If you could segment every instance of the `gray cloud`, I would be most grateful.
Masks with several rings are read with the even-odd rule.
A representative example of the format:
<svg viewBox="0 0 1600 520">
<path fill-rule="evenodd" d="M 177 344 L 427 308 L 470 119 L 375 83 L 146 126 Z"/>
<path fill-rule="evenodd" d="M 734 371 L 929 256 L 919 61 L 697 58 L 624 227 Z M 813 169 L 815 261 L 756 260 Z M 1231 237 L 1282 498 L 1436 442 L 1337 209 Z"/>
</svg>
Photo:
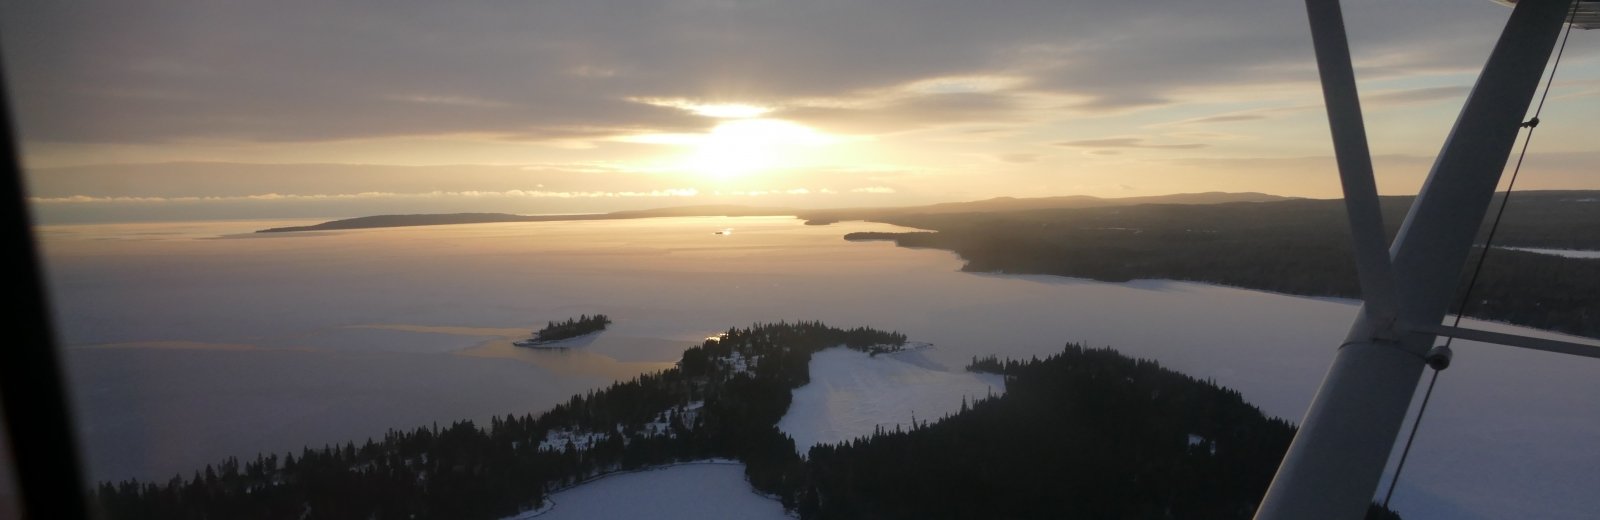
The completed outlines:
<svg viewBox="0 0 1600 520">
<path fill-rule="evenodd" d="M 1314 109 L 1319 110 L 1323 109 L 1319 103 L 1315 105 L 1297 105 L 1255 109 L 1226 113 L 1157 124 L 1151 126 L 1178 126 L 1223 123 L 1262 120 L 1273 118 L 1285 114 L 1292 114 Z"/>
<path fill-rule="evenodd" d="M 1250 113 L 1246 114 L 1233 114 L 1205 117 L 1189 120 L 1183 123 L 1196 124 L 1219 123 L 1258 120 L 1267 119 L 1266 115 L 1259 113 Z"/>
<path fill-rule="evenodd" d="M 892 98 L 881 103 L 850 107 L 797 107 L 777 111 L 771 116 L 789 119 L 838 131 L 853 133 L 884 133 L 914 130 L 928 127 L 969 123 L 992 123 L 1024 120 L 1028 117 L 1024 104 L 1017 96 L 1007 93 L 940 93 L 936 94 L 915 94 Z"/>
<path fill-rule="evenodd" d="M 1453 99 L 1463 100 L 1471 89 L 1466 86 L 1444 86 L 1442 87 L 1431 87 L 1383 91 L 1364 97 L 1369 105 L 1381 106 L 1386 105 L 1403 105 Z"/>
<path fill-rule="evenodd" d="M 386 2 L 356 4 L 312 1 L 254 2 L 100 0 L 83 2 L 6 2 L 0 10 L 0 38 L 21 126 L 31 140 L 77 142 L 147 142 L 180 139 L 311 141 L 404 135 L 478 133 L 530 140 L 588 139 L 628 132 L 700 130 L 715 122 L 676 109 L 627 101 L 644 96 L 765 103 L 782 106 L 797 98 L 854 98 L 918 80 L 955 75 L 999 74 L 1027 79 L 1010 92 L 931 94 L 871 108 L 793 109 L 788 116 L 860 131 L 888 131 L 944 123 L 1017 119 L 1018 93 L 1073 96 L 1075 110 L 1115 110 L 1167 104 L 1192 89 L 1314 80 L 1302 8 L 1296 3 L 1225 2 L 1082 3 L 1030 0 L 1003 3 L 886 1 L 866 3 L 691 0 Z M 1479 64 L 1507 10 L 1493 5 L 1457 5 L 1439 1 L 1348 7 L 1349 24 L 1363 74 L 1391 76 L 1409 71 L 1466 69 Z"/>
<path fill-rule="evenodd" d="M 1301 172 L 1319 169 L 1331 169 L 1336 167 L 1332 156 L 1260 157 L 1214 157 L 1204 158 L 1188 157 L 1174 159 L 1168 162 L 1176 165 L 1193 166 L 1209 169 L 1279 171 L 1282 172 Z M 1414 166 L 1426 166 L 1431 163 L 1431 158 L 1417 155 L 1382 154 L 1373 156 L 1373 161 L 1391 165 Z"/>
<path fill-rule="evenodd" d="M 1133 137 L 1115 137 L 1107 138 L 1068 141 L 1053 143 L 1057 146 L 1102 149 L 1134 148 L 1139 149 L 1195 149 L 1209 146 L 1203 143 L 1153 144 L 1147 143 L 1145 139 Z"/>
<path fill-rule="evenodd" d="M 1448 86 L 1382 90 L 1361 96 L 1366 107 L 1389 107 L 1425 103 L 1434 101 L 1464 98 L 1470 89 L 1465 86 Z M 1322 105 L 1299 105 L 1248 110 L 1181 120 L 1152 126 L 1182 126 L 1264 120 L 1287 114 L 1292 114 L 1312 110 L 1323 110 Z"/>
</svg>

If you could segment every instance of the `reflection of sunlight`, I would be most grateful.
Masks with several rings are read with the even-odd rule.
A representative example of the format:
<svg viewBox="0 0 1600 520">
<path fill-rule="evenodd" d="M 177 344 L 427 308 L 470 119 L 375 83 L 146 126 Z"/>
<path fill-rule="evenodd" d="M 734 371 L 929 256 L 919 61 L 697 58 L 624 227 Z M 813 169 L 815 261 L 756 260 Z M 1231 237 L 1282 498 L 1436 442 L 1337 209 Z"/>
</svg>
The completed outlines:
<svg viewBox="0 0 1600 520">
<path fill-rule="evenodd" d="M 793 155 L 799 148 L 823 145 L 833 141 L 829 137 L 809 127 L 786 121 L 770 119 L 740 119 L 719 124 L 696 143 L 694 151 L 688 159 L 687 166 L 696 171 L 721 179 L 738 177 L 765 170 L 786 166 L 794 159 Z"/>
</svg>

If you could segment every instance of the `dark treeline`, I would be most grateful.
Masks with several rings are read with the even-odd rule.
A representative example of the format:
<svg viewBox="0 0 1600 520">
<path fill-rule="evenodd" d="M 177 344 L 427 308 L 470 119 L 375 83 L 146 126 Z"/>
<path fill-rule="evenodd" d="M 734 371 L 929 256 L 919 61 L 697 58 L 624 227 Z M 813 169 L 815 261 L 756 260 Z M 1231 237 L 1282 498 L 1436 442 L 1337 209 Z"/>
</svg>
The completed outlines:
<svg viewBox="0 0 1600 520">
<path fill-rule="evenodd" d="M 985 213 L 893 216 L 883 222 L 927 229 L 933 232 L 852 234 L 850 239 L 891 239 L 903 246 L 948 249 L 964 257 L 967 271 L 1066 275 L 1106 281 L 1165 279 L 1198 281 L 1302 295 L 1360 297 L 1342 200 L 1293 200 L 1289 201 L 1203 205 L 1161 205 Z M 1567 258 L 1498 248 L 1491 250 L 1465 313 L 1470 316 L 1600 338 L 1600 260 Z M 1495 240 L 1495 246 L 1600 250 L 1600 192 L 1529 192 L 1514 194 Z M 1391 239 L 1402 221 L 1411 197 L 1383 197 L 1383 207 Z M 1483 248 L 1475 249 L 1467 272 Z"/>
<path fill-rule="evenodd" d="M 558 341 L 604 330 L 612 323 L 609 317 L 603 314 L 598 314 L 591 316 L 585 314 L 575 319 L 570 318 L 561 322 L 551 321 L 543 328 L 534 332 L 533 341 L 545 342 Z"/>
<path fill-rule="evenodd" d="M 1151 361 L 1128 358 L 1114 351 L 1070 345 L 1060 354 L 1026 362 L 989 358 L 975 361 L 969 369 L 1005 374 L 1007 390 L 1002 397 L 980 400 L 953 416 L 904 431 L 881 431 L 865 439 L 812 449 L 809 455 L 810 487 L 800 510 L 803 518 L 1166 518 L 1249 519 L 1260 501 L 1296 429 L 1289 422 L 1268 417 L 1244 401 L 1237 392 L 1166 369 Z M 1388 512 L 1374 506 L 1372 519 Z"/>
<path fill-rule="evenodd" d="M 905 335 L 864 328 L 845 330 L 804 322 L 736 329 L 685 352 L 677 367 L 580 395 L 540 415 L 494 417 L 485 428 L 466 421 L 388 434 L 382 439 L 225 462 L 164 482 L 101 483 L 90 500 L 105 518 L 498 518 L 541 507 L 550 493 L 610 472 L 716 457 L 739 459 L 753 488 L 777 499 L 802 518 L 1250 518 L 1295 430 L 1284 421 L 1265 417 L 1235 392 L 1109 351 L 1069 346 L 1059 355 L 1028 361 L 975 360 L 972 369 L 1004 373 L 1008 388 L 1005 395 L 963 404 L 961 412 L 934 423 L 922 422 L 840 445 L 814 447 L 804 459 L 776 425 L 789 408 L 792 390 L 808 382 L 811 354 L 838 345 L 863 351 L 904 344 Z"/>
<path fill-rule="evenodd" d="M 813 322 L 769 324 L 734 330 L 685 352 L 679 366 L 577 396 L 540 415 L 494 417 L 485 428 L 468 421 L 387 433 L 382 439 L 305 449 L 298 454 L 262 455 L 247 461 L 231 459 L 164 482 L 125 481 L 99 484 L 90 499 L 103 518 L 199 519 L 204 518 L 498 518 L 541 506 L 550 492 L 607 472 L 713 457 L 737 458 L 745 463 L 750 481 L 760 489 L 777 489 L 802 471 L 793 442 L 775 428 L 787 409 L 792 389 L 809 381 L 808 365 L 812 352 L 840 345 L 864 351 L 905 342 L 905 335 L 864 328 L 841 330 Z"/>
</svg>

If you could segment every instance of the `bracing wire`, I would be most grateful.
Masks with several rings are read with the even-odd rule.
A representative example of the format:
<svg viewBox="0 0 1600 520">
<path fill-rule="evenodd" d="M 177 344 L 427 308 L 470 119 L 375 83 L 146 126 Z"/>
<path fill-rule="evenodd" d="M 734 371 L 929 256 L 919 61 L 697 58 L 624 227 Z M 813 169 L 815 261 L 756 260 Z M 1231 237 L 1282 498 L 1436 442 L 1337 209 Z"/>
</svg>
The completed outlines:
<svg viewBox="0 0 1600 520">
<path fill-rule="evenodd" d="M 1551 71 L 1532 118 L 1521 125 L 1528 129 L 1512 173 L 1472 272 L 1456 311 L 1453 325 L 1459 327 L 1471 300 L 1471 293 L 1478 279 L 1502 218 L 1508 204 L 1534 132 L 1540 121 L 1539 117 L 1545 105 L 1566 47 L 1581 0 L 1573 0 L 1566 27 L 1551 67 Z M 1383 507 L 1388 508 L 1413 444 L 1438 378 L 1440 369 L 1436 368 L 1433 374 L 1415 419 L 1383 502 Z M 1446 348 L 1450 346 L 1454 338 L 1447 336 L 1444 344 Z"/>
<path fill-rule="evenodd" d="M 1429 402 L 1439 375 L 1440 371 L 1435 368 L 1418 413 L 1417 419 L 1414 423 L 1398 463 L 1395 474 L 1391 481 L 1383 503 L 1383 508 L 1388 508 L 1400 476 L 1418 431 L 1418 426 Z"/>
</svg>

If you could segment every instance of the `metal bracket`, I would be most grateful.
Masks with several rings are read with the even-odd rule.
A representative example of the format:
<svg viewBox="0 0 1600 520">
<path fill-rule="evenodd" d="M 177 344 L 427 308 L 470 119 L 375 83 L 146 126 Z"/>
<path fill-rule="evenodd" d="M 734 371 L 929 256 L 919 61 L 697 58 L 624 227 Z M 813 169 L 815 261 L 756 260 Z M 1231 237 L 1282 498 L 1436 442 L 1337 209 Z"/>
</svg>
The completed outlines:
<svg viewBox="0 0 1600 520">
<path fill-rule="evenodd" d="M 1590 344 L 1560 340 L 1556 340 L 1511 334 L 1494 332 L 1444 325 L 1439 325 L 1418 331 L 1465 340 L 1475 341 L 1542 351 L 1574 355 L 1600 359 L 1600 344 Z"/>
</svg>

